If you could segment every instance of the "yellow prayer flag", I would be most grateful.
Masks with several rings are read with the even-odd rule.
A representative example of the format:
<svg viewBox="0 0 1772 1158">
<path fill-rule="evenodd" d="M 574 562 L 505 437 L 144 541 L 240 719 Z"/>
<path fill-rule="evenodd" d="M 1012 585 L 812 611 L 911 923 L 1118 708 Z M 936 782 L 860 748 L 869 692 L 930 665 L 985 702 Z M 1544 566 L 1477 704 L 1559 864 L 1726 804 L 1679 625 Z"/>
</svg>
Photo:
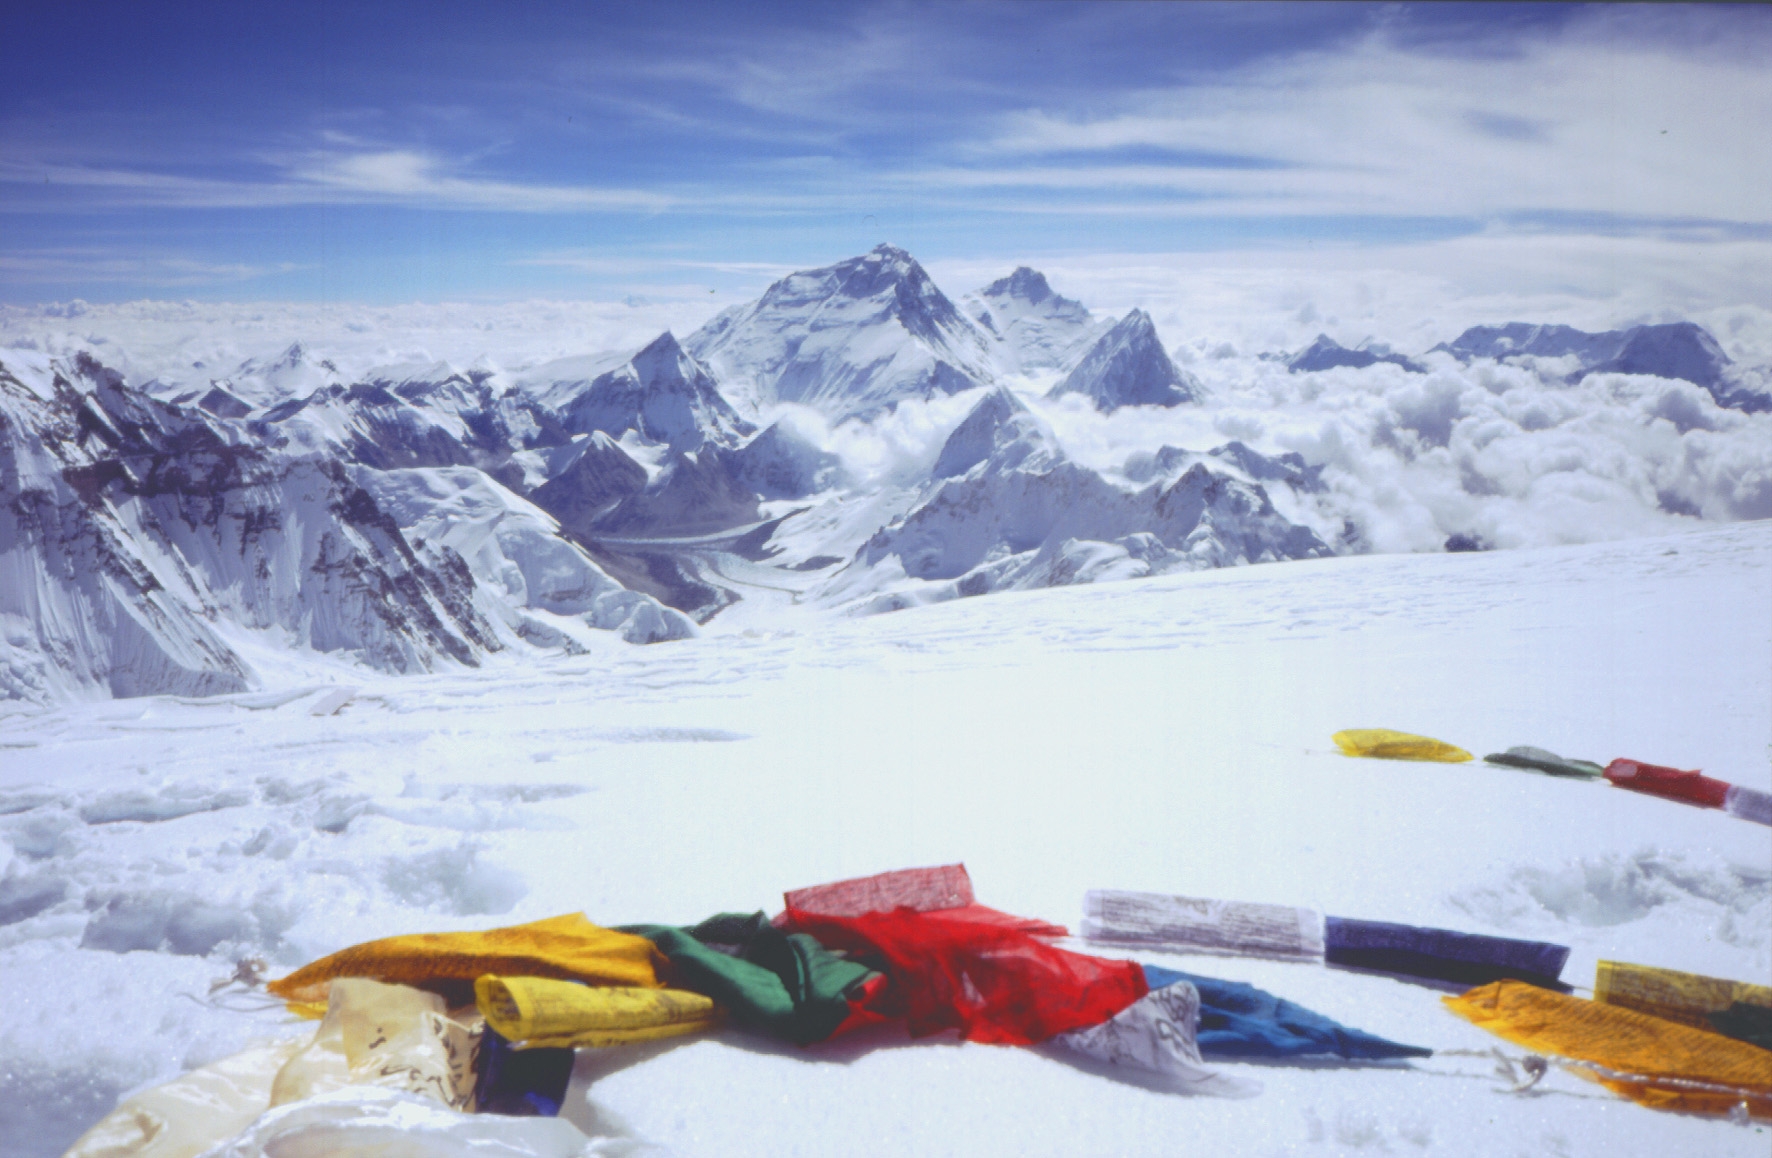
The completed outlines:
<svg viewBox="0 0 1772 1158">
<path fill-rule="evenodd" d="M 1554 993 L 1519 982 L 1503 980 L 1443 1000 L 1455 1012 L 1492 1033 L 1537 1052 L 1574 1059 L 1605 1068 L 1608 1074 L 1577 1070 L 1627 1098 L 1652 1107 L 1723 1114 L 1744 1103 L 1754 1116 L 1772 1118 L 1772 1051 L 1620 1007 Z"/>
<path fill-rule="evenodd" d="M 710 998 L 691 992 L 667 988 L 595 987 L 543 978 L 484 976 L 475 981 L 476 1004 L 489 1025 L 505 1038 L 532 1047 L 599 1047 L 660 1039 L 707 1030 L 718 1023 L 721 1011 Z"/>
<path fill-rule="evenodd" d="M 648 939 L 595 926 L 580 912 L 517 926 L 474 932 L 419 934 L 391 937 L 354 946 L 312 963 L 267 986 L 268 991 L 296 1005 L 325 1001 L 330 980 L 339 977 L 359 977 L 426 988 L 460 988 L 463 1001 L 474 980 L 489 973 L 544 977 L 606 985 L 657 988 L 663 984 L 658 975 L 667 962 Z"/>
<path fill-rule="evenodd" d="M 1713 1028 L 1705 1014 L 1724 1011 L 1737 1002 L 1772 1008 L 1772 988 L 1743 982 L 1720 979 L 1654 967 L 1601 960 L 1596 966 L 1595 1001 L 1623 1007 L 1707 1030 Z"/>
<path fill-rule="evenodd" d="M 1427 737 L 1385 729 L 1351 729 L 1335 733 L 1332 738 L 1344 754 L 1354 756 L 1446 762 L 1465 762 L 1473 759 L 1472 754 L 1453 745 Z"/>
</svg>

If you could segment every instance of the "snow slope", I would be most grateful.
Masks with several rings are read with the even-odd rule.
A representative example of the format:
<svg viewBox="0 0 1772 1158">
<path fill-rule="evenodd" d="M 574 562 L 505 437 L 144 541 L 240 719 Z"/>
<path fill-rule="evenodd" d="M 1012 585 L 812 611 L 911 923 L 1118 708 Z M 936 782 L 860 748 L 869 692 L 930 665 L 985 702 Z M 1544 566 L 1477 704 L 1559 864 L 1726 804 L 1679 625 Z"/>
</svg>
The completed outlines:
<svg viewBox="0 0 1772 1158">
<path fill-rule="evenodd" d="M 1481 554 L 1339 558 L 1003 595 L 859 619 L 809 612 L 640 650 L 598 634 L 579 658 L 489 657 L 484 668 L 404 678 L 309 665 L 261 693 L 0 709 L 0 1137 L 18 1158 L 53 1155 L 123 1093 L 272 1036 L 305 1031 L 274 1013 L 211 1009 L 201 999 L 244 953 L 265 953 L 277 972 L 348 943 L 397 932 L 485 926 L 582 909 L 598 922 L 693 921 L 720 910 L 778 907 L 782 889 L 893 867 L 965 860 L 986 903 L 1077 925 L 1086 888 L 1129 888 L 1315 906 L 1333 913 L 1559 941 L 1574 950 L 1565 978 L 1583 985 L 1602 956 L 1765 982 L 1772 976 L 1772 829 L 1605 787 L 1496 768 L 1350 760 L 1332 752 L 1330 732 L 1371 724 L 1426 732 L 1482 753 L 1525 742 L 1600 761 L 1625 754 L 1772 790 L 1772 525 L 1755 522 L 1651 539 Z M 569 1117 L 625 1120 L 641 1136 L 685 1155 L 1386 1154 L 1478 1158 L 1767 1154 L 1766 1126 L 1652 1112 L 1557 1071 L 1533 1095 L 1508 1094 L 1485 1058 L 1449 1055 L 1401 1066 L 1223 1066 L 1265 1087 L 1253 1100 L 1189 1099 L 1114 1080 L 1045 1052 L 894 1038 L 800 1050 L 726 1035 L 583 1055 Z M 1486 1050 L 1501 1043 L 1441 1009 L 1438 991 L 1377 976 L 1279 962 L 1147 956 L 1155 962 L 1254 983 L 1378 1034 L 1443 1050 Z"/>
</svg>

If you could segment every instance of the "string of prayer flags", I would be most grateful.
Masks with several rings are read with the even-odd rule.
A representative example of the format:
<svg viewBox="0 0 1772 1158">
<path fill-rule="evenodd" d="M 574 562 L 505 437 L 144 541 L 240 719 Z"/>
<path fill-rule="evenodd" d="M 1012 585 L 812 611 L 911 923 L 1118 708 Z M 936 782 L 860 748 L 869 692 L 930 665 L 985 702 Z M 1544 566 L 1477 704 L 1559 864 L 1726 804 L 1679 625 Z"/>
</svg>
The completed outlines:
<svg viewBox="0 0 1772 1158">
<path fill-rule="evenodd" d="M 476 1005 L 490 1026 L 506 1040 L 526 1046 L 561 1048 L 604 1047 L 673 1037 L 709 1030 L 719 1023 L 720 1013 L 713 1000 L 699 993 L 667 988 L 590 986 L 555 979 L 485 975 L 475 982 Z"/>
<path fill-rule="evenodd" d="M 1613 786 L 1707 808 L 1721 808 L 1725 805 L 1730 787 L 1728 783 L 1705 776 L 1696 770 L 1688 771 L 1626 759 L 1615 759 L 1604 769 L 1604 776 Z"/>
<path fill-rule="evenodd" d="M 720 914 L 688 929 L 659 925 L 625 925 L 624 930 L 650 939 L 668 960 L 669 976 L 675 986 L 705 995 L 729 1011 L 736 1025 L 802 1045 L 828 1038 L 851 1016 L 851 999 L 875 972 L 867 966 L 835 955 L 812 937 L 774 927 L 761 912 L 753 914 Z"/>
<path fill-rule="evenodd" d="M 975 918 L 966 908 L 924 913 L 903 908 L 844 917 L 787 910 L 787 927 L 814 936 L 820 944 L 879 967 L 890 980 L 873 1011 L 905 1020 L 913 1037 L 956 1028 L 964 1039 L 983 1043 L 1029 1045 L 1109 1020 L 1149 991 L 1143 971 L 1133 962 L 1105 960 L 1061 949 L 1022 930 Z"/>
<path fill-rule="evenodd" d="M 966 911 L 971 921 L 1018 929 L 1036 936 L 1065 937 L 1069 931 L 1063 926 L 1037 919 L 1015 916 L 977 903 L 968 873 L 963 864 L 897 870 L 784 892 L 784 902 L 788 910 L 843 917 L 908 908 L 918 912 Z M 786 921 L 785 914 L 776 919 L 777 925 Z"/>
<path fill-rule="evenodd" d="M 1199 992 L 1184 980 L 1151 991 L 1102 1024 L 1061 1034 L 1051 1039 L 1055 1045 L 1105 1065 L 1127 1067 L 1158 1076 L 1175 1092 L 1246 1098 L 1260 1092 L 1260 1083 L 1215 1071 L 1204 1063 L 1195 1035 L 1201 1012 Z"/>
<path fill-rule="evenodd" d="M 265 987 L 269 992 L 290 1002 L 293 1010 L 315 1016 L 323 1012 L 332 978 L 360 977 L 440 991 L 453 1007 L 473 1004 L 472 984 L 483 975 L 543 977 L 608 985 L 662 987 L 658 972 L 666 961 L 646 938 L 595 926 L 580 912 L 520 925 L 475 932 L 413 934 L 386 938 L 349 947 L 305 966 Z"/>
<path fill-rule="evenodd" d="M 1605 1004 L 1623 1007 L 1702 1029 L 1716 1029 L 1738 1039 L 1740 1035 L 1718 1027 L 1714 1018 L 1739 1006 L 1763 1009 L 1772 1017 L 1772 987 L 1648 966 L 1602 960 L 1597 963 L 1593 999 Z M 1751 1033 L 1752 1013 L 1735 1012 L 1724 1020 L 1744 1021 Z"/>
</svg>

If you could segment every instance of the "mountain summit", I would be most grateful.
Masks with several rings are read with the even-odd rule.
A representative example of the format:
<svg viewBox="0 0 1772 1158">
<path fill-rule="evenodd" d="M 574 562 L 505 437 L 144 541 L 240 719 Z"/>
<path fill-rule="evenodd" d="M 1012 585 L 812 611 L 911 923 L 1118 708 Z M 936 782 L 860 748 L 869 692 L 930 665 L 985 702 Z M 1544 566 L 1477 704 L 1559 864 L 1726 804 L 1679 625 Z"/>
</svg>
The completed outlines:
<svg viewBox="0 0 1772 1158">
<path fill-rule="evenodd" d="M 1199 399 L 1200 384 L 1175 366 L 1162 346 L 1148 313 L 1135 308 L 1093 345 L 1071 373 L 1047 394 L 1051 399 L 1070 393 L 1086 393 L 1099 409 L 1107 413 L 1124 406 L 1153 405 L 1168 407 Z"/>
<path fill-rule="evenodd" d="M 679 451 L 692 451 L 710 442 L 732 447 L 756 429 L 737 414 L 719 391 L 710 372 L 687 353 L 668 330 L 621 365 L 594 378 L 584 390 L 561 407 L 562 422 L 571 433 L 603 432 L 617 438 L 630 429 L 649 441 L 664 443 Z"/>
<path fill-rule="evenodd" d="M 991 358 L 984 339 L 906 251 L 884 243 L 866 254 L 824 268 L 796 273 L 773 284 L 759 300 L 719 315 L 687 340 L 688 351 L 738 392 L 747 391 L 757 405 L 784 400 L 814 407 L 835 420 L 878 411 L 904 399 L 955 393 L 988 383 L 992 379 Z"/>
<path fill-rule="evenodd" d="M 1351 349 L 1343 346 L 1321 332 L 1311 344 L 1286 362 L 1289 372 L 1315 372 L 1344 367 L 1360 369 L 1381 363 L 1395 364 L 1410 372 L 1425 372 L 1425 368 L 1403 356 L 1388 352 L 1382 347 L 1374 349 L 1363 346 Z"/>
<path fill-rule="evenodd" d="M 996 340 L 998 359 L 1011 371 L 1054 369 L 1070 366 L 1094 338 L 1100 335 L 1103 327 L 1082 304 L 1053 292 L 1044 274 L 1024 265 L 962 301 L 969 317 Z"/>
</svg>

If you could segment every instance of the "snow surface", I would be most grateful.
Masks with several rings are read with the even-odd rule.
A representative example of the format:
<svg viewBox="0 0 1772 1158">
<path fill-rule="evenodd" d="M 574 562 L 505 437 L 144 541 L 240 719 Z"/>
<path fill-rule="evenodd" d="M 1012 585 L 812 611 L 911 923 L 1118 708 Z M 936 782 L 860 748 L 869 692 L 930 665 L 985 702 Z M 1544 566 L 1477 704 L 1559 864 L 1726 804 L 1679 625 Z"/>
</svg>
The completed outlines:
<svg viewBox="0 0 1772 1158">
<path fill-rule="evenodd" d="M 1333 913 L 1556 941 L 1574 948 L 1565 978 L 1581 984 L 1602 956 L 1768 983 L 1772 978 L 1772 830 L 1716 812 L 1509 769 L 1352 760 L 1333 753 L 1329 734 L 1350 725 L 1420 730 L 1482 753 L 1525 742 L 1600 761 L 1622 754 L 1772 789 L 1772 524 L 1748 523 L 1655 538 L 1510 552 L 1340 558 L 1003 595 L 860 619 L 758 602 L 691 639 L 640 649 L 588 632 L 583 656 L 495 653 L 482 669 L 393 678 L 308 655 L 254 693 L 0 709 L 0 1140 L 18 1158 L 56 1154 L 124 1094 L 270 1037 L 312 1031 L 271 1010 L 233 1012 L 202 1000 L 242 955 L 264 953 L 277 973 L 346 944 L 398 932 L 485 927 L 582 909 L 598 922 L 693 921 L 723 909 L 776 908 L 783 889 L 889 868 L 965 860 L 984 902 L 1073 925 L 1087 888 L 1141 889 L 1318 907 Z M 1052 1052 L 884 1037 L 802 1050 L 727 1034 L 581 1055 L 569 1117 L 586 1125 L 616 1120 L 678 1154 L 1017 1154 L 1766 1155 L 1766 1125 L 1651 1112 L 1555 1070 L 1534 1093 L 1508 1094 L 1485 1058 L 1452 1055 L 1404 1065 L 1222 1066 L 1265 1087 L 1253 1100 L 1190 1099 L 1112 1080 Z M 1442 1009 L 1436 989 L 1316 965 L 1147 955 L 1146 960 L 1253 983 L 1377 1034 L 1445 1051 L 1504 1045 Z"/>
</svg>

